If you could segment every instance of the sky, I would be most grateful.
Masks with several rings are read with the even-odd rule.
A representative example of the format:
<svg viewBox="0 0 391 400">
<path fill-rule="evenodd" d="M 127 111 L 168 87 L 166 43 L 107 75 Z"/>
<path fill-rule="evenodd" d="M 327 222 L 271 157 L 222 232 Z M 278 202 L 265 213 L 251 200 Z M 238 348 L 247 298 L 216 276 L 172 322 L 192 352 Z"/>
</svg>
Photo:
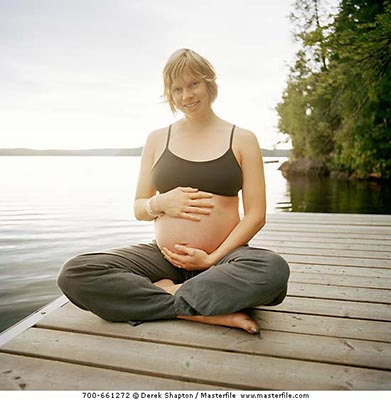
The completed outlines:
<svg viewBox="0 0 391 400">
<path fill-rule="evenodd" d="M 163 99 L 162 70 L 169 56 L 177 49 L 186 47 L 194 50 L 209 60 L 216 70 L 219 93 L 213 107 L 217 115 L 230 122 L 255 132 L 262 148 L 289 148 L 290 144 L 277 144 L 287 137 L 279 133 L 277 127 L 278 119 L 275 107 L 281 98 L 295 52 L 288 15 L 292 8 L 292 0 L 200 0 L 193 2 L 178 0 L 69 0 L 63 1 L 41 0 L 0 0 L 0 148 L 67 149 L 108 148 L 129 148 L 142 146 L 151 131 L 168 125 L 183 116 L 174 116 Z"/>
</svg>

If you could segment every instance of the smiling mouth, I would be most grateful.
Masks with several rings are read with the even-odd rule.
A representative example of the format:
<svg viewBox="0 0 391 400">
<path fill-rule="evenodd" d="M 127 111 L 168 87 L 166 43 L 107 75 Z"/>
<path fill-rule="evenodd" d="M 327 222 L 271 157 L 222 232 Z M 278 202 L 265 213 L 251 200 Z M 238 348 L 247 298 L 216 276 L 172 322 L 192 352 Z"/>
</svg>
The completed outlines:
<svg viewBox="0 0 391 400">
<path fill-rule="evenodd" d="M 195 102 L 185 105 L 186 108 L 191 109 L 196 107 L 199 103 L 199 101 Z"/>
</svg>

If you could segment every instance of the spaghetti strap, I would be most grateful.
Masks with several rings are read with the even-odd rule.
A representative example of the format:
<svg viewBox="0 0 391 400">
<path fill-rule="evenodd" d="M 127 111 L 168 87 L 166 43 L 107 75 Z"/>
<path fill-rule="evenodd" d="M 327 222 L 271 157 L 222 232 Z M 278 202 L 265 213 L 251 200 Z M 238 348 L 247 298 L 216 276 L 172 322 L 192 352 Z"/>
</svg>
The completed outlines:
<svg viewBox="0 0 391 400">
<path fill-rule="evenodd" d="M 232 126 L 230 141 L 230 149 L 232 146 L 233 138 L 233 134 L 235 129 L 235 125 Z"/>
<path fill-rule="evenodd" d="M 168 134 L 167 138 L 166 147 L 165 149 L 167 149 L 169 144 L 171 129 L 171 125 L 169 125 Z"/>
</svg>

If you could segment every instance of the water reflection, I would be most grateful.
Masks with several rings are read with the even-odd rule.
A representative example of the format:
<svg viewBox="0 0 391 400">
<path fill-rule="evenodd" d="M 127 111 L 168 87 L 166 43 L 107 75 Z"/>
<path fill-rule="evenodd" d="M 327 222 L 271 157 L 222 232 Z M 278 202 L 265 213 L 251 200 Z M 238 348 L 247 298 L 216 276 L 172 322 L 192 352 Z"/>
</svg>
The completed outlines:
<svg viewBox="0 0 391 400">
<path fill-rule="evenodd" d="M 290 198 L 290 202 L 281 202 L 276 206 L 280 211 L 297 212 L 349 213 L 384 214 L 391 214 L 391 183 L 371 181 L 348 181 L 331 178 L 295 177 L 297 178 L 290 178 L 287 182 L 287 193 Z"/>
</svg>

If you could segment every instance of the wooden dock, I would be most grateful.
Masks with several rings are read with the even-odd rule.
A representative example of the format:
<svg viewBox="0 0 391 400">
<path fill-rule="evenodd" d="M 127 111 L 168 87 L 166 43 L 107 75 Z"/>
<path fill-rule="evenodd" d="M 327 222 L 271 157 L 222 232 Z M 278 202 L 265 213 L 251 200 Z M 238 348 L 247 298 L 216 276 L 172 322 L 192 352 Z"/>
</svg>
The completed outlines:
<svg viewBox="0 0 391 400">
<path fill-rule="evenodd" d="M 63 297 L 29 317 L 0 336 L 0 389 L 53 390 L 61 389 L 130 390 L 262 390 L 391 390 L 391 215 L 377 215 L 291 213 L 269 214 L 267 224 L 251 243 L 255 246 L 273 249 L 285 257 L 291 266 L 291 274 L 288 296 L 281 305 L 273 307 L 258 306 L 251 311 L 261 327 L 261 335 L 253 336 L 237 329 L 213 326 L 182 320 L 148 322 L 136 327 L 123 323 L 109 323 L 72 305 Z M 152 235 L 152 224 L 145 224 L 143 233 Z"/>
</svg>

